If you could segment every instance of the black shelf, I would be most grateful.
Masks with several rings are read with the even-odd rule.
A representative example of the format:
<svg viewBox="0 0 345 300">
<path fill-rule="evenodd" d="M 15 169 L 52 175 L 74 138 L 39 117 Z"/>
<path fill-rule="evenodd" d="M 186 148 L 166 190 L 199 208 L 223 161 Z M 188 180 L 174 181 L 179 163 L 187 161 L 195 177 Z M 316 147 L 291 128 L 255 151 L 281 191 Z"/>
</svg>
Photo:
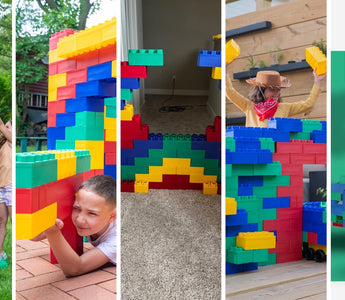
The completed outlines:
<svg viewBox="0 0 345 300">
<path fill-rule="evenodd" d="M 267 21 L 262 21 L 264 22 L 261 22 L 245 26 L 227 31 L 226 34 L 226 38 L 231 38 L 244 34 L 251 33 L 255 31 L 266 29 L 270 29 L 271 27 L 271 22 Z"/>
</svg>

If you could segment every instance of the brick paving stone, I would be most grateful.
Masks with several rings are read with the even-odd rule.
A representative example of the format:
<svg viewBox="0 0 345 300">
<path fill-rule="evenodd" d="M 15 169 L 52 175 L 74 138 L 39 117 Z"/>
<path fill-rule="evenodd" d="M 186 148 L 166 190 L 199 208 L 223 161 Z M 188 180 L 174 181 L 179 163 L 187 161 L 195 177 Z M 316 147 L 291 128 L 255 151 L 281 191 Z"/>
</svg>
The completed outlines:
<svg viewBox="0 0 345 300">
<path fill-rule="evenodd" d="M 102 268 L 103 270 L 113 274 L 116 274 L 116 266 L 113 265 L 108 267 Z"/>
<path fill-rule="evenodd" d="M 51 285 L 47 285 L 35 288 L 21 292 L 21 293 L 26 299 L 31 300 L 44 299 L 55 300 L 68 300 L 75 299 L 75 298 L 67 294 L 62 291 Z M 91 299 L 93 298 L 89 298 L 87 299 Z"/>
<path fill-rule="evenodd" d="M 70 291 L 69 294 L 70 294 L 79 299 L 94 299 L 111 300 L 115 300 L 117 295 L 113 293 L 96 285 L 92 285 L 86 287 Z"/>
<path fill-rule="evenodd" d="M 23 269 L 19 270 L 17 270 L 16 273 L 16 279 L 17 281 L 20 280 L 34 276 L 32 274 Z"/>
<path fill-rule="evenodd" d="M 18 245 L 23 248 L 29 250 L 36 249 L 40 249 L 47 246 L 46 245 L 46 244 L 40 241 L 41 242 L 35 242 L 28 240 L 16 240 L 17 245 Z"/>
<path fill-rule="evenodd" d="M 28 251 L 18 253 L 17 251 L 16 256 L 16 260 L 19 261 L 25 259 L 41 256 L 47 253 L 48 252 L 49 254 L 49 249 L 45 248 L 40 248 L 42 249 L 36 249 Z"/>
<path fill-rule="evenodd" d="M 69 291 L 83 287 L 103 282 L 105 281 L 114 279 L 114 275 L 104 271 L 100 270 L 99 270 L 84 275 L 75 277 L 69 278 L 63 281 L 53 283 L 53 285 L 65 291 Z"/>
<path fill-rule="evenodd" d="M 99 286 L 106 289 L 111 292 L 116 293 L 116 279 L 112 280 L 111 280 L 98 284 L 98 286 Z"/>
<path fill-rule="evenodd" d="M 46 285 L 55 282 L 60 281 L 64 281 L 66 278 L 60 269 L 59 271 L 55 272 L 53 272 L 41 275 L 32 277 L 33 278 L 28 278 L 21 280 L 17 281 L 16 286 L 16 290 L 19 291 L 23 291 L 37 287 Z"/>
<path fill-rule="evenodd" d="M 34 275 L 39 275 L 43 274 L 60 270 L 60 268 L 59 267 L 48 262 L 40 257 L 36 257 L 28 259 L 19 261 L 16 262 L 23 268 L 26 269 L 26 270 Z"/>
<path fill-rule="evenodd" d="M 18 291 L 16 294 L 16 298 L 14 299 L 19 300 L 25 300 L 25 299 Z"/>
</svg>

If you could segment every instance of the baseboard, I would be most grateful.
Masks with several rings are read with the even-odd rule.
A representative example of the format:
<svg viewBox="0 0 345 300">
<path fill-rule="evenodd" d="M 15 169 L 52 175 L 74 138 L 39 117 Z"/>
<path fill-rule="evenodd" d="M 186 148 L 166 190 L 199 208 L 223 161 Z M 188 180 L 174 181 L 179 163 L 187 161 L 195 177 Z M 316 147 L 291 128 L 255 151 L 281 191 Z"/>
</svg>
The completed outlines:
<svg viewBox="0 0 345 300">
<path fill-rule="evenodd" d="M 208 90 L 175 90 L 174 93 L 174 95 L 197 96 L 208 96 Z M 145 89 L 145 94 L 160 95 L 171 95 L 172 91 L 173 90 L 165 89 Z"/>
</svg>

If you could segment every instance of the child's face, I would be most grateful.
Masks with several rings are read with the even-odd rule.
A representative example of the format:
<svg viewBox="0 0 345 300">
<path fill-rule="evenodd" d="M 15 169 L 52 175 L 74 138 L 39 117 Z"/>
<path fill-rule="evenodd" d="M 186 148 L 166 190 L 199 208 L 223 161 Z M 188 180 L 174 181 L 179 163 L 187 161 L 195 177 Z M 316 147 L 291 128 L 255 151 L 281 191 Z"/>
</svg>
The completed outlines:
<svg viewBox="0 0 345 300">
<path fill-rule="evenodd" d="M 75 201 L 73 205 L 72 214 L 72 220 L 80 236 L 92 236 L 93 239 L 95 239 L 105 232 L 108 227 L 108 225 L 116 219 L 116 209 L 111 209 L 109 205 L 104 198 L 91 191 L 83 189 L 79 190 Z"/>
</svg>

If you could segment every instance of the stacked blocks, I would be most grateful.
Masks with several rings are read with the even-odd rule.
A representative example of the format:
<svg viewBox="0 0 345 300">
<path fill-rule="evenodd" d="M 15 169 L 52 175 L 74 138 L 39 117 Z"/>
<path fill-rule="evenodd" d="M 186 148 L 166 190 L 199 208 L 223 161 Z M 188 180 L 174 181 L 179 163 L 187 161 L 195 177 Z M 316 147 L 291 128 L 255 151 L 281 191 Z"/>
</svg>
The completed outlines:
<svg viewBox="0 0 345 300">
<path fill-rule="evenodd" d="M 303 204 L 303 242 L 310 244 L 317 245 L 322 245 L 326 246 L 327 219 L 327 215 L 326 202 L 308 202 Z"/>
<path fill-rule="evenodd" d="M 313 70 L 316 68 L 316 73 L 319 75 L 325 74 L 327 71 L 327 59 L 326 57 L 318 47 L 314 46 L 312 47 L 306 48 L 306 60 Z"/>
<path fill-rule="evenodd" d="M 221 80 L 221 51 L 211 51 L 201 50 L 199 51 L 198 62 L 198 66 L 203 67 L 212 67 L 212 78 L 217 80 Z"/>
<path fill-rule="evenodd" d="M 82 240 L 77 234 L 71 219 L 71 211 L 76 192 L 83 181 L 95 175 L 106 174 L 116 178 L 116 21 L 114 17 L 112 20 L 85 30 L 78 32 L 68 29 L 52 35 L 49 44 L 48 120 L 48 138 L 47 147 L 49 151 L 17 154 L 16 159 L 16 176 L 17 192 L 16 210 L 17 228 L 16 232 L 17 238 L 31 239 L 55 223 L 56 217 L 62 219 L 65 225 L 62 231 L 67 241 L 77 253 L 81 254 L 83 249 Z M 56 261 L 52 256 L 52 262 Z"/>
<path fill-rule="evenodd" d="M 98 171 L 116 178 L 116 51 L 116 17 L 111 20 L 80 32 L 75 32 L 69 29 L 52 36 L 49 54 L 50 61 L 49 68 L 48 122 L 48 150 L 68 149 L 87 150 L 91 153 L 91 169 Z"/>
<path fill-rule="evenodd" d="M 207 126 L 205 135 L 195 135 L 150 133 L 148 124 L 142 124 L 140 115 L 134 114 L 133 105 L 125 103 L 132 99 L 132 89 L 138 88 L 139 78 L 147 78 L 147 66 L 158 66 L 163 64 L 162 50 L 133 50 L 129 50 L 128 62 L 121 62 L 122 81 L 121 92 L 121 175 L 121 191 L 129 192 L 147 193 L 150 188 L 159 189 L 201 189 L 207 194 L 215 194 L 220 192 L 219 185 L 221 174 L 220 154 L 221 122 L 220 117 L 216 117 L 212 126 Z M 128 79 L 136 79 L 131 81 Z"/>
<path fill-rule="evenodd" d="M 321 121 L 308 121 L 296 119 L 274 118 L 268 122 L 268 128 L 229 127 L 226 132 L 226 195 L 227 199 L 236 199 L 227 202 L 226 206 L 226 270 L 227 274 L 256 269 L 259 265 L 272 264 L 298 260 L 302 259 L 302 237 L 303 197 L 303 164 L 326 164 L 326 145 L 324 140 L 318 137 L 326 134 L 326 123 Z M 243 249 L 243 233 L 248 233 L 255 238 L 271 236 L 271 243 L 263 242 L 259 249 Z M 267 258 L 263 262 L 262 257 L 255 261 L 251 257 L 246 260 L 233 260 L 233 254 L 238 248 L 242 249 L 242 253 L 249 251 L 263 250 L 267 251 Z M 295 140 L 297 134 L 303 136 L 305 140 Z M 275 248 L 273 242 L 272 233 L 275 237 Z M 228 209 L 228 205 L 232 207 Z"/>
</svg>

